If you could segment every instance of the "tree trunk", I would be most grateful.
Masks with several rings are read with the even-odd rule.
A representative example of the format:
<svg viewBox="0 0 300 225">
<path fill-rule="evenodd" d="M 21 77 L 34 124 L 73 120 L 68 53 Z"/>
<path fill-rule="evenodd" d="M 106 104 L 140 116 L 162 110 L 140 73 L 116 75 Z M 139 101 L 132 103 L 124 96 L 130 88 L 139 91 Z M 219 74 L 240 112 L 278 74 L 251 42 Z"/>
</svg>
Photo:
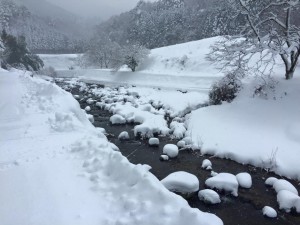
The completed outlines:
<svg viewBox="0 0 300 225">
<path fill-rule="evenodd" d="M 288 72 L 287 70 L 285 76 L 286 80 L 288 80 L 292 79 L 294 74 L 294 70 L 290 69 Z"/>
</svg>

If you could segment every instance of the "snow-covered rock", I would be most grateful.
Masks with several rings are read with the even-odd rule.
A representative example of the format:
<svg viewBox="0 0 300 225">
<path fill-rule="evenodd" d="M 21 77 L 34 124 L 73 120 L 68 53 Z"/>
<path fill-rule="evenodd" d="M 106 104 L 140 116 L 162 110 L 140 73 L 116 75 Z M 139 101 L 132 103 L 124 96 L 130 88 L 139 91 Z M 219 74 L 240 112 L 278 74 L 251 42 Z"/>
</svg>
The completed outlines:
<svg viewBox="0 0 300 225">
<path fill-rule="evenodd" d="M 124 131 L 120 133 L 118 137 L 119 140 L 129 140 L 130 138 L 130 137 L 127 131 Z"/>
<path fill-rule="evenodd" d="M 237 179 L 233 174 L 227 173 L 220 173 L 215 176 L 207 179 L 205 183 L 208 187 L 213 188 L 215 188 L 219 190 L 223 190 L 227 192 L 230 192 L 233 196 L 237 197 L 238 195 L 238 189 L 239 185 Z"/>
<path fill-rule="evenodd" d="M 199 191 L 198 194 L 199 199 L 204 202 L 208 204 L 216 204 L 221 203 L 221 201 L 220 197 L 218 193 L 210 189 L 206 189 Z"/>
<path fill-rule="evenodd" d="M 203 169 L 210 170 L 212 169 L 212 164 L 210 160 L 206 159 L 204 161 L 203 159 L 202 166 L 201 166 Z"/>
<path fill-rule="evenodd" d="M 274 177 L 268 177 L 270 178 L 266 179 L 265 184 L 268 186 L 273 186 L 276 181 L 278 181 L 278 179 Z"/>
<path fill-rule="evenodd" d="M 252 187 L 252 178 L 250 174 L 245 172 L 244 173 L 240 173 L 236 175 L 236 177 L 240 187 L 249 189 L 250 188 Z"/>
<path fill-rule="evenodd" d="M 152 146 L 159 146 L 160 141 L 159 140 L 158 138 L 150 138 L 148 142 L 149 145 Z"/>
<path fill-rule="evenodd" d="M 281 190 L 286 190 L 291 192 L 297 195 L 298 195 L 298 192 L 296 188 L 289 182 L 283 179 L 278 179 L 280 180 L 275 181 L 273 185 L 273 187 L 278 194 Z"/>
<path fill-rule="evenodd" d="M 278 192 L 277 197 L 277 202 L 279 203 L 279 207 L 281 210 L 285 210 L 286 212 L 290 212 L 293 207 L 295 209 L 297 213 L 300 213 L 300 197 L 294 193 L 287 190 L 282 190 Z"/>
<path fill-rule="evenodd" d="M 184 123 L 180 123 L 176 121 L 172 121 L 174 122 L 171 122 L 170 127 L 173 137 L 179 139 L 183 138 L 186 131 L 186 127 L 185 127 Z"/>
<path fill-rule="evenodd" d="M 124 124 L 126 123 L 126 119 L 120 115 L 117 114 L 110 117 L 110 122 L 113 124 Z"/>
<path fill-rule="evenodd" d="M 171 158 L 174 158 L 178 156 L 179 150 L 177 146 L 173 144 L 168 144 L 166 145 L 165 145 L 163 149 L 163 153 L 167 155 Z"/>
<path fill-rule="evenodd" d="M 168 161 L 169 160 L 169 156 L 167 155 L 161 155 L 160 158 L 161 161 Z"/>
<path fill-rule="evenodd" d="M 96 101 L 90 98 L 86 100 L 86 103 L 88 104 L 92 104 Z"/>
<path fill-rule="evenodd" d="M 93 123 L 95 122 L 94 117 L 93 115 L 89 114 L 87 114 L 87 117 L 90 122 Z"/>
<path fill-rule="evenodd" d="M 271 207 L 267 206 L 265 206 L 262 210 L 264 216 L 271 218 L 275 218 L 277 217 L 277 213 L 276 210 Z"/>
<path fill-rule="evenodd" d="M 80 96 L 78 95 L 73 95 L 73 96 L 76 100 L 80 99 Z"/>
<path fill-rule="evenodd" d="M 186 146 L 185 141 L 182 140 L 177 142 L 177 146 L 180 148 L 184 148 Z"/>
<path fill-rule="evenodd" d="M 90 106 L 86 106 L 84 110 L 87 112 L 91 111 L 91 107 Z"/>
<path fill-rule="evenodd" d="M 187 194 L 195 192 L 199 190 L 199 182 L 198 178 L 194 175 L 186 172 L 180 171 L 179 172 L 175 172 L 169 175 L 160 182 L 168 189 L 168 190 L 178 192 L 183 194 Z"/>
</svg>

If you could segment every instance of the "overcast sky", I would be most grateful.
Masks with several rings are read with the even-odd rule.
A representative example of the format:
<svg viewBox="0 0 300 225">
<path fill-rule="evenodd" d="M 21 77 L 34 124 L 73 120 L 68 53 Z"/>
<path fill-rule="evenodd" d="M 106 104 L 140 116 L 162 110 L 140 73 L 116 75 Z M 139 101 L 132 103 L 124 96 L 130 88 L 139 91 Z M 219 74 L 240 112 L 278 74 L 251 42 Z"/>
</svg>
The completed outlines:
<svg viewBox="0 0 300 225">
<path fill-rule="evenodd" d="M 118 14 L 122 12 L 127 11 L 133 8 L 139 0 L 47 0 L 47 1 L 55 4 L 72 12 L 81 15 L 79 16 L 92 17 L 99 17 L 105 19 L 113 15 Z M 150 0 L 153 1 L 155 0 Z"/>
</svg>

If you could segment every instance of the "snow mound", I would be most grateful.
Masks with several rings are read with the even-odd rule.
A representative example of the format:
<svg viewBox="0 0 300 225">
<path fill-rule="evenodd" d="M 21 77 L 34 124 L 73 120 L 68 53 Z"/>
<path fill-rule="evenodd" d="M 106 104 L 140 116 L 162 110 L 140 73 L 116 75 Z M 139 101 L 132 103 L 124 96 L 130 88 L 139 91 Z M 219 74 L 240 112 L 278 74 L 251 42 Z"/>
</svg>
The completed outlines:
<svg viewBox="0 0 300 225">
<path fill-rule="evenodd" d="M 199 182 L 198 178 L 194 175 L 186 172 L 180 171 L 179 172 L 175 172 L 169 175 L 160 182 L 168 189 L 168 190 L 178 192 L 183 194 L 187 194 L 195 192 L 199 190 Z"/>
<path fill-rule="evenodd" d="M 277 216 L 277 214 L 276 210 L 268 206 L 265 206 L 262 210 L 264 216 L 271 218 L 276 218 Z"/>
<path fill-rule="evenodd" d="M 186 146 L 185 141 L 181 141 L 183 140 L 177 142 L 177 146 L 180 148 L 184 148 Z"/>
<path fill-rule="evenodd" d="M 225 173 L 220 173 L 215 176 L 207 179 L 205 183 L 205 185 L 211 188 L 215 188 L 219 190 L 223 190 L 227 192 L 230 192 L 233 196 L 237 197 L 238 195 L 238 189 L 239 185 L 237 179 L 233 174 Z"/>
<path fill-rule="evenodd" d="M 174 138 L 178 139 L 182 139 L 183 138 L 186 131 L 186 127 L 185 127 L 184 123 L 180 123 L 176 121 L 172 121 L 174 122 L 171 122 L 170 126 L 171 132 Z"/>
<path fill-rule="evenodd" d="M 270 178 L 266 179 L 265 184 L 268 186 L 273 186 L 276 181 L 278 181 L 278 179 L 274 177 L 268 177 Z"/>
<path fill-rule="evenodd" d="M 165 145 L 163 149 L 163 153 L 167 155 L 171 158 L 174 158 L 178 156 L 179 150 L 177 146 L 173 144 L 168 144 L 166 145 Z"/>
<path fill-rule="evenodd" d="M 277 197 L 277 202 L 279 203 L 279 207 L 281 210 L 285 210 L 287 212 L 291 212 L 292 209 L 295 209 L 297 213 L 300 213 L 300 197 L 297 195 L 289 191 L 285 190 L 282 190 L 278 192 Z"/>
<path fill-rule="evenodd" d="M 90 106 L 86 106 L 84 110 L 87 112 L 91 111 L 91 107 Z"/>
<path fill-rule="evenodd" d="M 120 115 L 114 115 L 110 117 L 110 122 L 115 125 L 116 124 L 124 124 L 126 123 L 126 119 Z"/>
<path fill-rule="evenodd" d="M 167 155 L 161 155 L 160 158 L 161 161 L 168 161 L 169 160 L 169 156 Z"/>
<path fill-rule="evenodd" d="M 280 180 L 275 181 L 273 185 L 273 187 L 278 194 L 281 190 L 286 190 L 291 192 L 297 195 L 298 195 L 298 192 L 296 188 L 289 182 L 283 179 L 278 179 Z"/>
<path fill-rule="evenodd" d="M 202 166 L 201 166 L 203 169 L 210 170 L 212 169 L 212 164 L 210 160 L 206 159 L 204 161 L 203 159 Z"/>
<path fill-rule="evenodd" d="M 250 174 L 248 173 L 240 173 L 236 175 L 236 177 L 240 187 L 249 189 L 250 188 L 252 187 L 252 178 Z"/>
<path fill-rule="evenodd" d="M 120 133 L 118 137 L 119 140 L 129 140 L 130 138 L 130 137 L 127 131 L 124 131 Z"/>
<path fill-rule="evenodd" d="M 199 190 L 198 195 L 199 199 L 204 202 L 208 204 L 216 204 L 221 203 L 221 201 L 220 197 L 218 193 L 212 190 L 208 189 L 205 189 L 200 191 Z"/>
<path fill-rule="evenodd" d="M 159 146 L 160 141 L 159 140 L 158 138 L 150 138 L 148 142 L 149 145 L 152 146 Z"/>
</svg>

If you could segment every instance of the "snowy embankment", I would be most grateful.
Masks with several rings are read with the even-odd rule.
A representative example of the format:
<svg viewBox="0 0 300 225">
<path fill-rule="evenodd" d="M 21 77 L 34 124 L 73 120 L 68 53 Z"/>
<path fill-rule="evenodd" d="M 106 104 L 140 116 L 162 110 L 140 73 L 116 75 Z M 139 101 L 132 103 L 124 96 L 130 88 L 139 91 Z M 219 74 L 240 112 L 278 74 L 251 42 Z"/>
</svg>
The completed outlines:
<svg viewBox="0 0 300 225">
<path fill-rule="evenodd" d="M 202 108 L 192 112 L 187 123 L 188 129 L 188 134 L 194 140 L 201 140 L 201 153 L 216 155 L 220 157 L 229 158 L 242 163 L 246 163 L 272 170 L 279 174 L 300 180 L 299 148 L 300 150 L 300 106 L 299 102 L 300 90 L 300 79 L 297 74 L 293 80 L 287 81 L 282 78 L 277 77 L 278 84 L 275 85 L 274 92 L 270 92 L 267 99 L 253 95 L 255 88 L 256 81 L 252 78 L 245 86 L 237 98 L 231 104 L 225 103 L 219 106 L 213 106 Z"/>
<path fill-rule="evenodd" d="M 118 152 L 112 150 L 113 146 L 108 142 L 101 129 L 94 128 L 90 123 L 84 111 L 80 109 L 79 105 L 72 96 L 55 85 L 29 76 L 20 72 L 0 72 L 0 134 L 0 160 L 0 174 L 1 184 L 0 199 L 2 203 L 0 207 L 1 224 L 6 225 L 42 224 L 46 225 L 85 224 L 83 225 L 96 224 L 184 224 L 187 220 L 191 224 L 210 224 L 214 225 L 222 224 L 221 220 L 214 215 L 190 208 L 185 200 L 165 189 L 161 183 L 149 172 L 149 166 L 137 165 L 132 164 Z"/>
</svg>

